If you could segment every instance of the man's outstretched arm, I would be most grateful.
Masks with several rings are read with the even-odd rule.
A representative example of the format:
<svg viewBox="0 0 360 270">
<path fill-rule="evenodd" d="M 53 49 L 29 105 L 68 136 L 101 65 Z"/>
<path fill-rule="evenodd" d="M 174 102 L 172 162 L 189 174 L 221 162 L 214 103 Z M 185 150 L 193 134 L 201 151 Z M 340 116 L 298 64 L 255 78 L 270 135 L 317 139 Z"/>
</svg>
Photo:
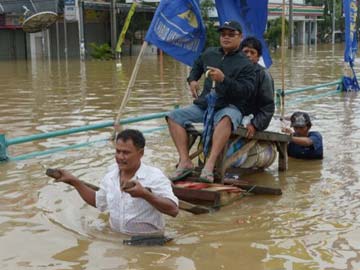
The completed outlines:
<svg viewBox="0 0 360 270">
<path fill-rule="evenodd" d="M 89 187 L 85 184 L 79 179 L 68 172 L 68 171 L 61 169 L 56 170 L 62 175 L 58 178 L 55 178 L 55 182 L 62 182 L 70 185 L 74 187 L 78 192 L 84 201 L 90 205 L 94 207 L 96 207 L 96 198 L 95 200 L 96 193 L 93 189 Z"/>
</svg>

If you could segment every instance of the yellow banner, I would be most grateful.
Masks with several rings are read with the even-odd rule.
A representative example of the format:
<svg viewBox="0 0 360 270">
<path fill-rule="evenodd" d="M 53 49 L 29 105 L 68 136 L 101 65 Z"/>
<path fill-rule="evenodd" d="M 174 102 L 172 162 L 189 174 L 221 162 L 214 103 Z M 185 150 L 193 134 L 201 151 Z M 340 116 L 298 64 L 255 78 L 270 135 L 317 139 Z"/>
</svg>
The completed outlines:
<svg viewBox="0 0 360 270">
<path fill-rule="evenodd" d="M 136 7 L 137 3 L 134 1 L 131 6 L 126 18 L 125 22 L 119 37 L 116 48 L 116 52 L 119 53 L 121 52 L 121 47 L 125 39 L 125 36 L 127 31 L 132 17 L 135 12 Z"/>
</svg>

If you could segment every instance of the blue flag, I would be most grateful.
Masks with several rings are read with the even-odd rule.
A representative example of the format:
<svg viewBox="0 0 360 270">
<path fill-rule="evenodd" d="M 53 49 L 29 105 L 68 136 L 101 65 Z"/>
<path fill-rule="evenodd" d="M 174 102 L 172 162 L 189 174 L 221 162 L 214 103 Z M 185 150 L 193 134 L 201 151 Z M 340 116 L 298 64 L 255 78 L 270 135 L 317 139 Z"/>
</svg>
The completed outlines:
<svg viewBox="0 0 360 270">
<path fill-rule="evenodd" d="M 345 51 L 344 58 L 345 62 L 349 62 L 350 63 L 354 62 L 357 50 L 357 40 L 356 27 L 357 11 L 358 7 L 357 4 L 357 0 L 344 0 L 343 4 L 345 16 Z"/>
<path fill-rule="evenodd" d="M 191 66 L 195 60 L 200 54 L 204 47 L 206 39 L 206 34 L 204 25 L 201 16 L 200 8 L 198 0 L 161 0 L 157 9 L 145 38 L 146 41 L 156 46 L 177 60 L 187 65 Z"/>
<path fill-rule="evenodd" d="M 348 91 L 358 91 L 360 90 L 359 86 L 354 69 L 354 61 L 356 56 L 357 48 L 357 25 L 356 27 L 358 5 L 357 0 L 343 0 L 343 5 L 345 17 L 345 44 L 344 61 L 349 63 L 352 73 L 352 77 L 344 76 L 343 81 L 344 88 Z"/>
<path fill-rule="evenodd" d="M 266 66 L 268 68 L 271 66 L 272 62 L 268 48 L 263 36 L 266 26 L 267 22 L 268 8 L 268 0 L 215 0 L 216 7 L 219 19 L 220 25 L 227 21 L 233 20 L 238 22 L 241 24 L 244 36 L 253 36 L 260 40 L 262 44 L 263 48 L 263 59 Z"/>
</svg>

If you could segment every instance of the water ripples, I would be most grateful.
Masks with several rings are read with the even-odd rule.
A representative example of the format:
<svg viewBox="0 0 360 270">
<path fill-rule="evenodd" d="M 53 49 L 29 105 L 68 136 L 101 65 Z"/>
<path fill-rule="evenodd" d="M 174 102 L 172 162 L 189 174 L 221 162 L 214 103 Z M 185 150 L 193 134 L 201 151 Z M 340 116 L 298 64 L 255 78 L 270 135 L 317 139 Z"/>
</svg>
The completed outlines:
<svg viewBox="0 0 360 270">
<path fill-rule="evenodd" d="M 276 163 L 265 172 L 248 176 L 251 181 L 282 187 L 283 196 L 248 196 L 214 213 L 198 216 L 183 212 L 175 219 L 167 218 L 167 234 L 175 239 L 166 247 L 133 249 L 120 245 L 125 236 L 111 232 L 107 221 L 108 217 L 82 202 L 75 190 L 63 184 L 55 183 L 43 173 L 50 167 L 63 167 L 86 181 L 97 185 L 108 167 L 114 162 L 112 144 L 108 139 L 113 129 L 97 130 L 11 146 L 8 151 L 11 156 L 79 143 L 103 140 L 89 146 L 22 161 L 0 164 L 0 241 L 9 248 L 0 255 L 0 269 L 97 269 L 100 264 L 103 269 L 317 269 L 359 269 L 360 190 L 358 161 L 360 140 L 359 130 L 359 97 L 353 94 L 340 94 L 292 104 L 295 99 L 307 99 L 309 94 L 300 93 L 285 99 L 286 115 L 296 110 L 306 110 L 312 117 L 313 129 L 322 132 L 325 143 L 325 157 L 323 161 L 308 162 L 290 159 L 288 172 L 278 173 Z M 7 89 L 0 92 L 0 128 L 8 138 L 53 131 L 113 120 L 127 88 L 135 58 L 122 58 L 122 68 L 117 68 L 115 62 L 90 61 L 82 64 L 78 61 L 25 63 L 27 62 L 0 62 L 0 89 Z M 162 66 L 157 57 L 146 57 L 143 61 L 128 104 L 121 118 L 171 110 L 176 105 L 191 104 L 186 82 L 187 68 L 165 56 Z M 285 85 L 287 89 L 338 80 L 342 72 L 342 48 L 318 47 L 318 50 L 297 48 L 287 53 Z M 159 167 L 169 174 L 177 162 L 177 154 L 166 129 L 153 133 L 146 134 L 147 144 L 144 161 Z M 156 119 L 127 126 L 145 130 L 165 125 L 164 119 Z M 280 62 L 276 51 L 271 71 L 277 88 L 281 87 Z M 269 128 L 278 131 L 280 123 L 275 118 Z M 323 91 L 335 89 L 330 86 Z"/>
</svg>

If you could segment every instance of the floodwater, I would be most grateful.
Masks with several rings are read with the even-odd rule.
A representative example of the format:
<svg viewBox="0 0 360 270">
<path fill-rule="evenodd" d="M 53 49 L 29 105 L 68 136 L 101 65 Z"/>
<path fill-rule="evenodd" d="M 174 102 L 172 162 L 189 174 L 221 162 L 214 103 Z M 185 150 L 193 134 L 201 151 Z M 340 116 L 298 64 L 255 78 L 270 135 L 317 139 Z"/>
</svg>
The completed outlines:
<svg viewBox="0 0 360 270">
<path fill-rule="evenodd" d="M 278 173 L 276 163 L 264 172 L 246 176 L 249 181 L 279 187 L 284 191 L 282 196 L 249 196 L 214 213 L 196 216 L 182 211 L 177 218 L 167 218 L 166 234 L 175 240 L 163 247 L 129 247 L 122 244 L 126 236 L 110 231 L 106 215 L 85 204 L 71 187 L 53 181 L 44 174 L 47 167 L 65 167 L 83 180 L 96 184 L 113 160 L 112 143 L 106 140 L 113 130 L 108 128 L 14 145 L 7 149 L 11 158 L 26 154 L 79 143 L 99 142 L 83 147 L 18 161 L 14 160 L 0 164 L 0 269 L 112 269 L 171 269 L 182 270 L 207 269 L 360 269 L 360 167 L 359 98 L 356 93 L 331 95 L 307 101 L 314 91 L 297 94 L 304 101 L 296 103 L 295 95 L 289 95 L 285 102 L 285 116 L 298 109 L 308 111 L 313 119 L 313 129 L 321 132 L 324 138 L 325 158 L 321 161 L 305 161 L 289 159 L 289 171 Z M 77 61 L 0 62 L 0 130 L 8 139 L 114 120 L 137 58 L 123 57 L 121 67 L 114 62 L 88 61 L 84 63 Z M 157 56 L 146 56 L 142 64 L 131 96 L 122 118 L 167 111 L 178 105 L 185 105 L 191 102 L 185 82 L 187 68 L 167 57 L 161 62 Z M 289 89 L 338 80 L 342 74 L 342 45 L 313 47 L 300 47 L 286 53 L 285 88 Z M 166 129 L 146 133 L 147 145 L 144 162 L 155 164 L 169 174 L 177 161 L 176 152 Z M 164 119 L 155 119 L 145 122 L 128 125 L 146 131 L 164 125 Z M 271 69 L 277 89 L 281 87 L 279 51 L 273 54 L 274 65 Z M 271 130 L 279 131 L 280 121 L 276 117 L 271 124 Z"/>
</svg>

